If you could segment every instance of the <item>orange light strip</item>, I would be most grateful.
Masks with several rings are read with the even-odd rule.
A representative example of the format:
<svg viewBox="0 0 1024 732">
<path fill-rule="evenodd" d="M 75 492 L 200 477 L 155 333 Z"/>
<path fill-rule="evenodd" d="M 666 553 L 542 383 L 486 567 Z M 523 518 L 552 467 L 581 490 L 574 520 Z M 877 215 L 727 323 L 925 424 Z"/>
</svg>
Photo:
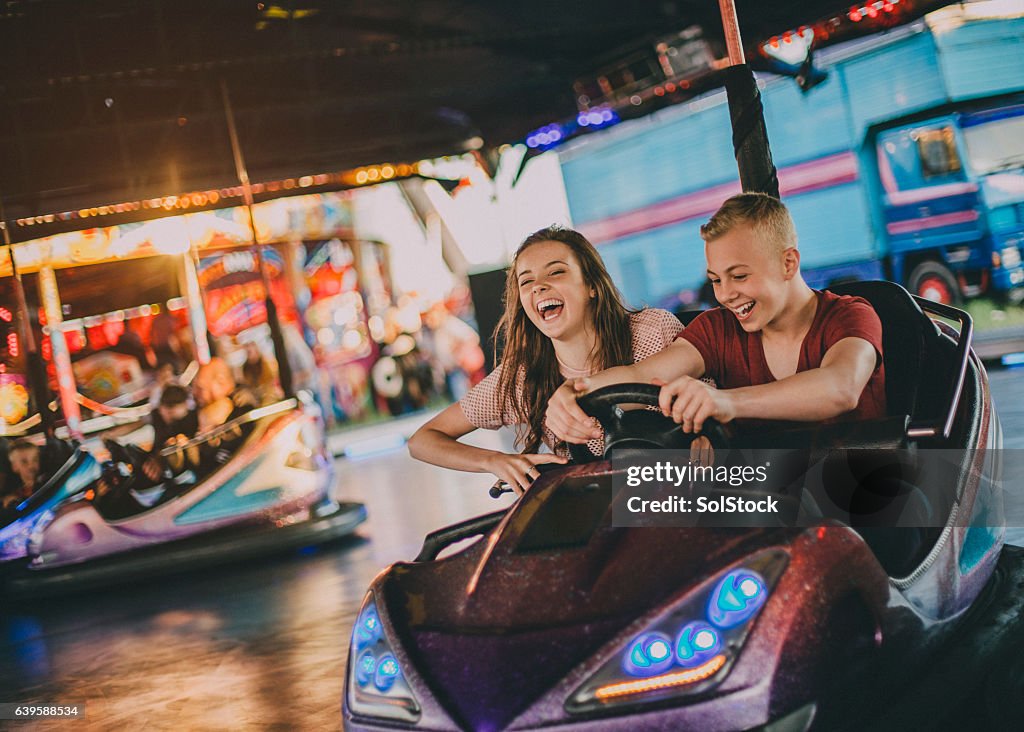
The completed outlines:
<svg viewBox="0 0 1024 732">
<path fill-rule="evenodd" d="M 133 212 L 143 210 L 187 210 L 194 207 L 216 206 L 219 202 L 226 206 L 239 205 L 238 201 L 228 199 L 240 199 L 243 194 L 241 186 L 190 192 L 179 195 L 169 195 L 86 208 L 63 212 L 37 215 L 19 218 L 13 222 L 22 227 Z M 278 193 L 285 191 L 296 191 L 313 186 L 338 185 L 346 187 L 355 187 L 418 175 L 420 171 L 420 162 L 410 163 L 382 163 L 336 172 L 311 175 L 252 184 L 253 194 Z"/>
<path fill-rule="evenodd" d="M 648 679 L 612 684 L 598 688 L 595 692 L 595 697 L 601 700 L 605 700 L 621 696 L 667 688 L 689 684 L 706 679 L 713 675 L 724 666 L 727 658 L 723 655 L 718 655 L 698 667 L 684 671 L 662 675 Z"/>
</svg>

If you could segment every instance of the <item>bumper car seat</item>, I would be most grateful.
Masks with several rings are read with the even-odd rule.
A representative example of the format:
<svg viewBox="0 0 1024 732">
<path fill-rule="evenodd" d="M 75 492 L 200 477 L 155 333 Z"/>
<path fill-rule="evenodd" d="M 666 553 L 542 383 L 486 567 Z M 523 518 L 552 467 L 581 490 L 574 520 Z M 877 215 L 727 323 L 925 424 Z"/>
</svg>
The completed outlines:
<svg viewBox="0 0 1024 732">
<path fill-rule="evenodd" d="M 849 511 L 853 528 L 862 536 L 890 576 L 903 576 L 925 557 L 940 534 L 945 502 L 927 494 L 920 488 L 913 444 L 909 442 L 907 429 L 911 421 L 934 418 L 952 367 L 943 368 L 941 336 L 937 327 L 907 291 L 897 284 L 881 281 L 847 283 L 830 288 L 836 294 L 857 296 L 869 301 L 881 320 L 888 418 L 885 439 L 879 440 L 878 435 L 861 441 L 854 439 L 847 443 L 854 450 L 830 459 L 823 476 L 829 496 L 843 509 Z"/>
</svg>

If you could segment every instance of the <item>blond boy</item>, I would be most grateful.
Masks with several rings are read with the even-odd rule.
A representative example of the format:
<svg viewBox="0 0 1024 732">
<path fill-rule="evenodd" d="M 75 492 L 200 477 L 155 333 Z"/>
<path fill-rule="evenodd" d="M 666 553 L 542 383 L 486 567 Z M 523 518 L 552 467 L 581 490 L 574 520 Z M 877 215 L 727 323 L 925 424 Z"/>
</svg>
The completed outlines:
<svg viewBox="0 0 1024 732">
<path fill-rule="evenodd" d="M 708 274 L 721 307 L 701 314 L 664 350 L 640 363 L 609 369 L 586 379 L 565 383 L 550 400 L 546 416 L 548 426 L 560 439 L 579 444 L 600 434 L 595 422 L 575 404 L 579 393 L 616 383 L 640 382 L 661 384 L 660 409 L 689 432 L 698 432 L 709 417 L 725 424 L 737 419 L 776 422 L 870 419 L 886 415 L 881 325 L 876 313 L 864 299 L 811 290 L 801 277 L 796 231 L 788 211 L 779 200 L 763 194 L 746 193 L 729 198 L 702 229 Z M 710 376 L 718 388 L 698 380 Z"/>
</svg>

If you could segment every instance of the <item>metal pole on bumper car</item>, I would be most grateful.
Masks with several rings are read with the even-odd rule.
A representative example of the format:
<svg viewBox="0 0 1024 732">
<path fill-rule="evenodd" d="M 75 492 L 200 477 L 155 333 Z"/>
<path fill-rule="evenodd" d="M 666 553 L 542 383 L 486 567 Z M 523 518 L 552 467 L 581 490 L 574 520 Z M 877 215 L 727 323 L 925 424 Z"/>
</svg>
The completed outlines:
<svg viewBox="0 0 1024 732">
<path fill-rule="evenodd" d="M 81 415 L 77 398 L 77 388 L 64 331 L 62 308 L 54 270 L 49 261 L 49 247 L 38 275 L 39 291 L 47 321 L 53 361 L 57 378 L 59 397 L 70 439 L 74 442 L 81 443 L 83 439 L 81 428 Z"/>
<path fill-rule="evenodd" d="M 201 365 L 207 364 L 212 359 L 212 355 L 205 309 L 203 292 L 198 278 L 197 267 L 198 257 L 195 240 L 192 234 L 188 216 L 183 216 L 182 221 L 189 244 L 188 250 L 182 254 L 182 271 L 184 290 L 194 350 L 197 362 Z"/>
<path fill-rule="evenodd" d="M 278 374 L 283 394 L 286 399 L 294 396 L 292 375 L 276 306 L 271 295 L 270 281 L 261 247 L 258 239 L 253 211 L 253 199 L 251 185 L 242 154 L 226 82 L 222 78 L 221 88 L 231 145 L 237 174 L 242 187 L 252 235 L 252 240 L 265 293 L 265 304 L 274 352 L 278 367 Z"/>
<path fill-rule="evenodd" d="M 55 418 L 49 407 L 50 397 L 47 387 L 47 379 L 45 366 L 40 355 L 32 329 L 31 317 L 27 304 L 22 277 L 15 260 L 2 202 L 0 202 L 0 225 L 3 229 L 3 241 L 6 246 L 14 283 L 14 291 L 18 315 L 19 336 L 25 350 L 26 358 L 26 378 L 29 385 L 30 403 L 39 415 L 43 433 L 48 441 L 54 437 L 55 429 Z"/>
<path fill-rule="evenodd" d="M 761 97 L 750 66 L 746 63 L 734 0 L 719 0 L 730 65 L 725 71 L 725 81 L 733 133 L 733 145 L 743 192 L 761 192 L 779 198 L 779 184 L 776 170 L 773 163 L 764 118 Z"/>
</svg>

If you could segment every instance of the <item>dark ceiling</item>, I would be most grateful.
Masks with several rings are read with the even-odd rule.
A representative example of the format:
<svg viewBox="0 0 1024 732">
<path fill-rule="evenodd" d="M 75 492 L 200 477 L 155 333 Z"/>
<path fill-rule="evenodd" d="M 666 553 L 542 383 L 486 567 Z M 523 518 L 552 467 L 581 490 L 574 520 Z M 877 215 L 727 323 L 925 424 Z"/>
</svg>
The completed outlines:
<svg viewBox="0 0 1024 732">
<path fill-rule="evenodd" d="M 383 161 L 403 161 L 459 151 L 465 140 L 480 136 L 488 146 L 522 138 L 530 129 L 575 113 L 572 80 L 594 69 L 610 52 L 699 23 L 710 37 L 722 37 L 717 3 L 712 0 L 597 0 L 553 2 L 549 0 L 313 0 L 266 2 L 251 0 L 12 0 L 0 4 L 0 44 L 5 62 L 0 70 L 0 192 L 11 218 L 236 183 L 221 93 L 221 80 L 229 90 L 251 178 L 259 181 L 336 170 Z M 737 0 L 742 29 L 749 43 L 849 7 L 838 2 Z"/>
</svg>

